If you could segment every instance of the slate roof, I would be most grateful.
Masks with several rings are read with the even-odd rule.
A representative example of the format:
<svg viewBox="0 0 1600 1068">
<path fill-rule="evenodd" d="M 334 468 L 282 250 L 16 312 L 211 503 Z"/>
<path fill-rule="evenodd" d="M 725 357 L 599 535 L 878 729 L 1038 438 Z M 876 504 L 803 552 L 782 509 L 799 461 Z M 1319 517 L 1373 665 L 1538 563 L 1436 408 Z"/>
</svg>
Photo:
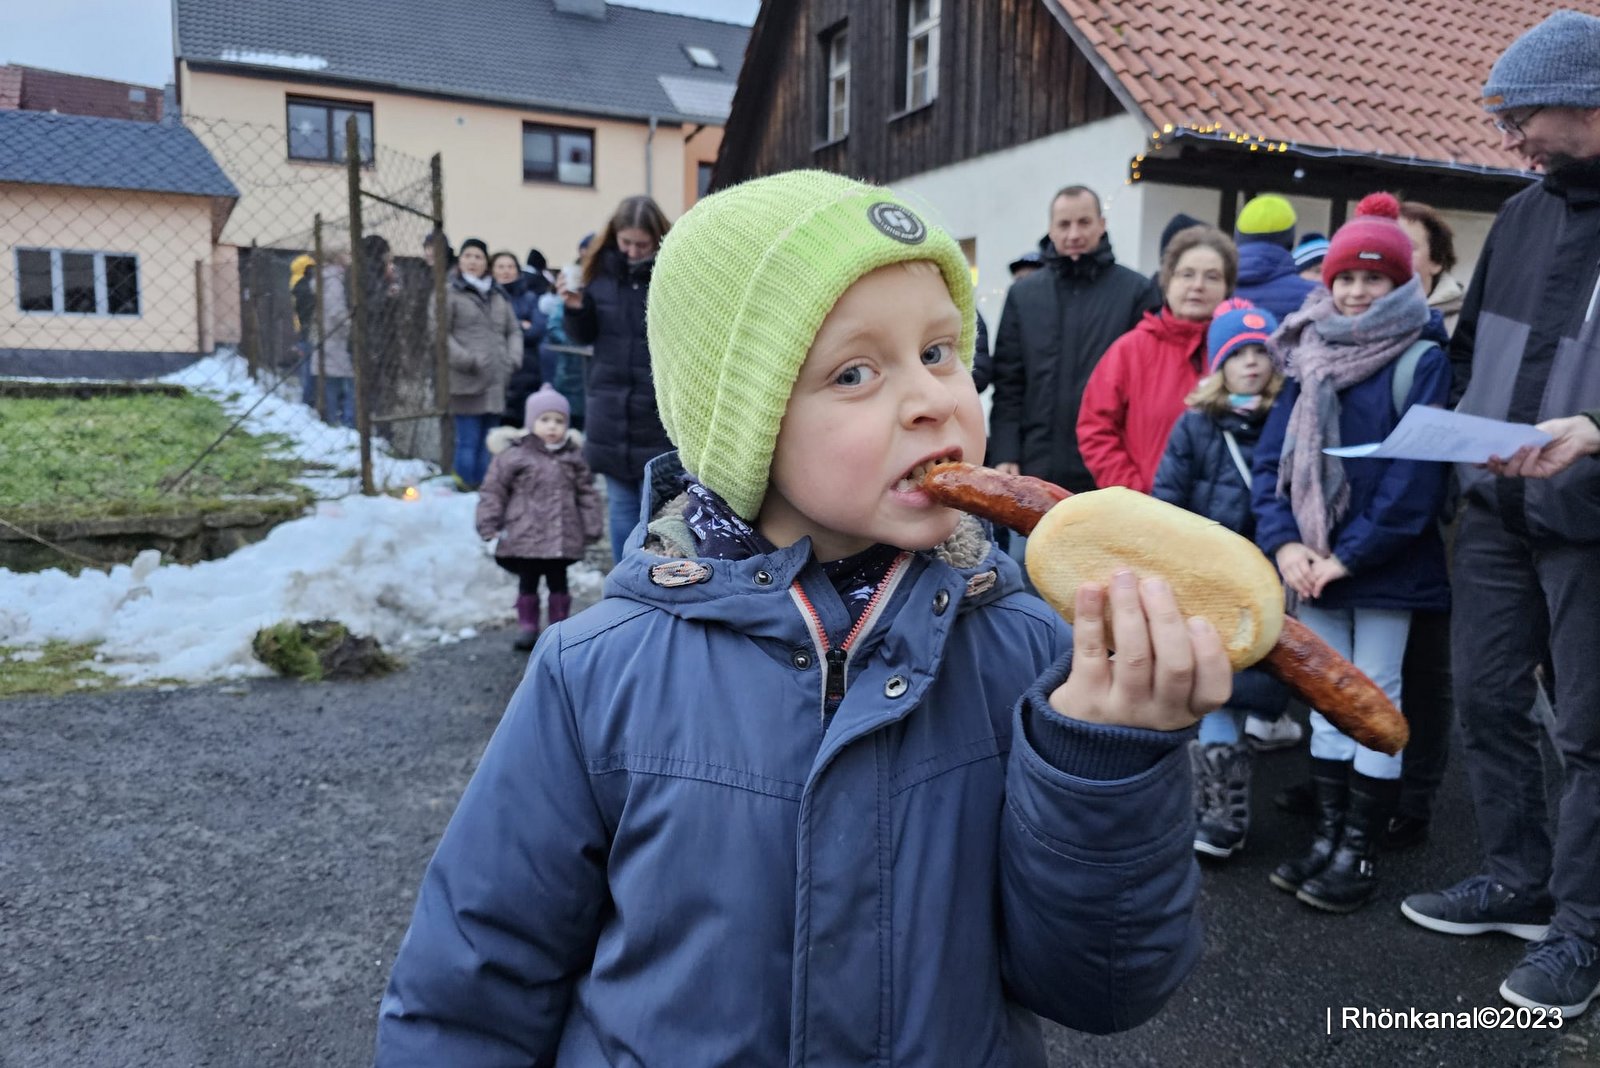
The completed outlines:
<svg viewBox="0 0 1600 1068">
<path fill-rule="evenodd" d="M 17 110 L 0 112 L 0 182 L 169 193 L 237 199 L 239 192 L 195 135 L 182 125 Z"/>
<path fill-rule="evenodd" d="M 175 46 L 178 57 L 194 65 L 221 66 L 329 81 L 584 114 L 693 122 L 724 122 L 749 37 L 747 26 L 609 5 L 602 20 L 557 12 L 553 0 L 475 0 L 469 5 L 442 4 L 433 0 L 175 0 Z M 696 68 L 685 53 L 686 45 L 711 49 L 721 69 Z"/>
<path fill-rule="evenodd" d="M 1378 3 L 1341 5 L 1293 0 L 1040 0 L 1070 18 L 1069 34 L 1097 60 L 1124 102 L 1143 114 L 1154 127 L 1220 124 L 1222 133 L 1236 131 L 1305 150 L 1339 149 L 1380 158 L 1455 164 L 1490 171 L 1520 171 L 1520 159 L 1499 149 L 1499 138 L 1481 108 L 1479 91 L 1495 59 L 1520 33 L 1562 7 L 1600 15 L 1600 0 L 1382 0 Z"/>
</svg>

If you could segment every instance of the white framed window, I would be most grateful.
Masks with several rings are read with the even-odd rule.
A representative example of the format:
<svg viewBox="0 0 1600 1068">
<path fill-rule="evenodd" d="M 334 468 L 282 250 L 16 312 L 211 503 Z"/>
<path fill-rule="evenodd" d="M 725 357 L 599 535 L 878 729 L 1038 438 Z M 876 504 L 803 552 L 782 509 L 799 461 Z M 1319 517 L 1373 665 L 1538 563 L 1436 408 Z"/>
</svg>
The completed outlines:
<svg viewBox="0 0 1600 1068">
<path fill-rule="evenodd" d="M 845 138 L 849 131 L 850 71 L 847 28 L 842 24 L 826 38 L 827 74 L 827 140 L 836 141 Z"/>
<path fill-rule="evenodd" d="M 910 110 L 926 105 L 938 96 L 938 81 L 940 0 L 910 0 L 907 5 L 906 44 L 906 72 L 905 107 Z"/>
<path fill-rule="evenodd" d="M 140 317 L 141 303 L 138 256 L 130 253 L 30 248 L 16 248 L 15 253 L 15 272 L 19 310 L 25 313 Z"/>
</svg>

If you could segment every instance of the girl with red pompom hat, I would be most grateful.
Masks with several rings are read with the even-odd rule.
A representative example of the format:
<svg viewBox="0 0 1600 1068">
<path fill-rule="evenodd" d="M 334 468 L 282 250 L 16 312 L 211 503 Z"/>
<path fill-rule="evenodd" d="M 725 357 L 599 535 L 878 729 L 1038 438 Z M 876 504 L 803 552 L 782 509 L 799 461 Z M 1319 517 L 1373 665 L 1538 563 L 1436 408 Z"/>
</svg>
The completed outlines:
<svg viewBox="0 0 1600 1068">
<path fill-rule="evenodd" d="M 1411 243 L 1398 224 L 1399 203 L 1382 192 L 1363 198 L 1354 217 L 1333 236 L 1322 270 L 1324 284 L 1274 335 L 1288 379 L 1256 446 L 1252 484 L 1257 543 L 1277 562 L 1286 586 L 1298 596 L 1297 616 L 1374 680 L 1403 711 L 1402 664 L 1413 611 L 1446 611 L 1450 594 L 1437 520 L 1447 489 L 1447 465 L 1388 459 L 1339 459 L 1324 449 L 1382 441 L 1412 404 L 1444 405 L 1452 371 L 1442 347 L 1448 339 L 1413 273 Z M 1306 856 L 1280 865 L 1271 875 L 1273 884 L 1317 908 L 1344 913 L 1362 906 L 1375 891 L 1373 853 L 1397 799 L 1402 759 L 1362 747 L 1313 710 L 1311 752 L 1317 829 Z"/>
</svg>

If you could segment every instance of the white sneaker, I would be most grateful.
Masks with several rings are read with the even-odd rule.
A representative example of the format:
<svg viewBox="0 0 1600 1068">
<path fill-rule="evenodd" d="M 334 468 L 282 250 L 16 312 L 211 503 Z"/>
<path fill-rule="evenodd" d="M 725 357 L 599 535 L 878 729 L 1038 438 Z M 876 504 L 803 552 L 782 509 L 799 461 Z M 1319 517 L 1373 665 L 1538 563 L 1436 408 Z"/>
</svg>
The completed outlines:
<svg viewBox="0 0 1600 1068">
<path fill-rule="evenodd" d="M 1269 751 L 1291 747 L 1299 743 L 1304 735 L 1304 728 L 1287 713 L 1274 720 L 1267 720 L 1253 715 L 1247 716 L 1244 731 L 1249 745 L 1257 751 Z"/>
</svg>

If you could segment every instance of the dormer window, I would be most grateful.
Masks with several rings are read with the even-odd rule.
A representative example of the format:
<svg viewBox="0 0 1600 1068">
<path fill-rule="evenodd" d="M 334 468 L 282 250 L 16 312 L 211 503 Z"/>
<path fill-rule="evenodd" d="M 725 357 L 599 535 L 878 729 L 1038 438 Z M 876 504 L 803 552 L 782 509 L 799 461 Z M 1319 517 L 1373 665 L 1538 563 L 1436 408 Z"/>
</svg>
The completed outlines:
<svg viewBox="0 0 1600 1068">
<path fill-rule="evenodd" d="M 721 70 L 721 65 L 715 53 L 711 50 L 702 46 L 686 45 L 682 48 L 695 68 Z"/>
</svg>

